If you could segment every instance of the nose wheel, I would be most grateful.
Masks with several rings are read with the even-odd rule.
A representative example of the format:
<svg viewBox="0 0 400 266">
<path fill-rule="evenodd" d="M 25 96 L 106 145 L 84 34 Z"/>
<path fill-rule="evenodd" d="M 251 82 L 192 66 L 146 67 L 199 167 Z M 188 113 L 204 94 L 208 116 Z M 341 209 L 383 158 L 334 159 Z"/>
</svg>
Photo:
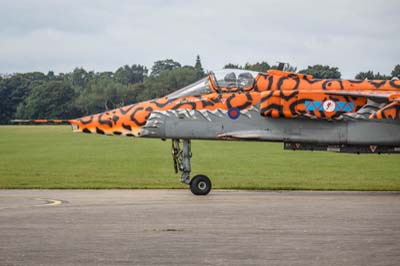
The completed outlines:
<svg viewBox="0 0 400 266">
<path fill-rule="evenodd" d="M 190 182 L 190 188 L 191 192 L 195 195 L 206 195 L 211 191 L 212 185 L 210 180 L 207 176 L 203 175 L 197 175 L 193 177 Z"/>
<path fill-rule="evenodd" d="M 172 139 L 172 155 L 174 163 L 174 169 L 176 173 L 181 172 L 181 182 L 190 186 L 191 192 L 195 195 L 207 195 L 211 191 L 212 185 L 211 180 L 207 176 L 203 175 L 197 175 L 190 179 L 191 167 L 190 160 L 192 156 L 191 149 L 191 144 L 190 140 L 186 139 L 182 141 L 183 143 L 183 147 L 181 150 L 180 143 L 180 139 Z"/>
</svg>

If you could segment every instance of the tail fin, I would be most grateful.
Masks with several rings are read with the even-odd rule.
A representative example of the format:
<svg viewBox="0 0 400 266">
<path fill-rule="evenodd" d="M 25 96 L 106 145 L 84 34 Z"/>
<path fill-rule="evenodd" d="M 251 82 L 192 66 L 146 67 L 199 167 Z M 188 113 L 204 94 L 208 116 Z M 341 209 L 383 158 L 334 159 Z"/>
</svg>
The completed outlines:
<svg viewBox="0 0 400 266">
<path fill-rule="evenodd" d="M 31 119 L 27 120 L 21 119 L 14 119 L 16 120 L 11 120 L 11 123 L 24 124 L 71 124 L 73 120 L 63 120 L 55 119 L 51 120 L 45 119 Z"/>
</svg>

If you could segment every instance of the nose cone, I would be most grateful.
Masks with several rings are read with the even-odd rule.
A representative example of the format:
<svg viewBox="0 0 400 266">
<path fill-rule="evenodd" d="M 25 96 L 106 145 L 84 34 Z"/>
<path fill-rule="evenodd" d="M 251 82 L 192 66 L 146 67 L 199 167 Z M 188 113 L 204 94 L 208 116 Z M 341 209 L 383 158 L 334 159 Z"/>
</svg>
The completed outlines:
<svg viewBox="0 0 400 266">
<path fill-rule="evenodd" d="M 135 137 L 141 136 L 142 128 L 146 123 L 147 119 L 152 111 L 147 102 L 143 102 L 108 111 L 101 113 L 87 116 L 68 121 L 72 126 L 74 132 L 93 133 L 108 135 L 119 135 Z"/>
</svg>

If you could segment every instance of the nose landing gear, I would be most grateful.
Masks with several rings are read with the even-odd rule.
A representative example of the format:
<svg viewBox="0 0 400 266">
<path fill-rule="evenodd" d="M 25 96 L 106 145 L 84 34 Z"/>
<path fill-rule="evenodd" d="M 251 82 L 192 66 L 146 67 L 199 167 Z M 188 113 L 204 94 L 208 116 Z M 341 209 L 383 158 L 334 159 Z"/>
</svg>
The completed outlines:
<svg viewBox="0 0 400 266">
<path fill-rule="evenodd" d="M 181 177 L 181 182 L 186 184 L 190 186 L 191 192 L 195 195 L 207 195 L 211 191 L 212 185 L 211 181 L 207 176 L 203 175 L 197 175 L 190 179 L 191 167 L 190 160 L 192 156 L 191 149 L 191 142 L 188 138 L 183 140 L 183 147 L 181 150 L 180 143 L 180 139 L 172 139 L 172 153 L 174 164 L 174 169 L 176 173 L 182 172 Z"/>
</svg>

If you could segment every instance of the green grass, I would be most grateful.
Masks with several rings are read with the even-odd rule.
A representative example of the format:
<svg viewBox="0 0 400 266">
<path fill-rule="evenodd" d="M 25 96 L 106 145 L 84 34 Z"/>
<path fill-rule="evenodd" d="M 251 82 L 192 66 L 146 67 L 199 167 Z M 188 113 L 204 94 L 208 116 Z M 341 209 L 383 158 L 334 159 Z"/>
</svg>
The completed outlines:
<svg viewBox="0 0 400 266">
<path fill-rule="evenodd" d="M 179 181 L 179 176 L 173 172 L 169 141 L 147 139 L 103 136 L 99 135 L 73 134 L 68 126 L 0 126 L 0 188 L 186 188 Z M 214 188 L 267 189 L 349 190 L 400 190 L 400 155 L 357 155 L 322 152 L 303 152 L 283 151 L 283 144 L 277 143 L 203 141 L 192 141 L 192 162 L 193 174 L 202 173 L 212 178 Z"/>
</svg>

